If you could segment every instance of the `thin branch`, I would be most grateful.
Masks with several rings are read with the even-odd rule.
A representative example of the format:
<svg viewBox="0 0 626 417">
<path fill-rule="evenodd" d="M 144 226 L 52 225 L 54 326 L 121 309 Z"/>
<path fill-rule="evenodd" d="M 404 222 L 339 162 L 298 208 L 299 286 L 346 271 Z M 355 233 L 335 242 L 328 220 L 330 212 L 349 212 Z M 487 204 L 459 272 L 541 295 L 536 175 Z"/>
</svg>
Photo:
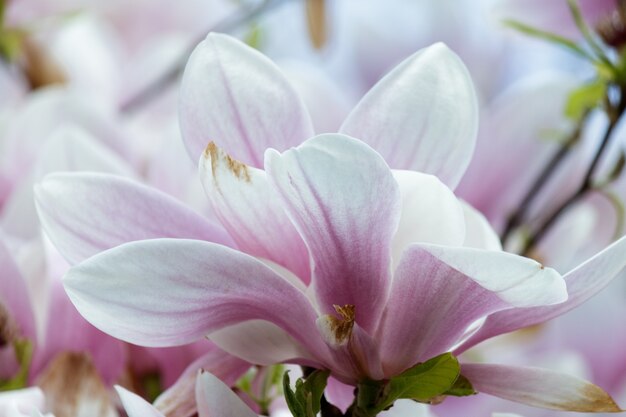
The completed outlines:
<svg viewBox="0 0 626 417">
<path fill-rule="evenodd" d="M 120 106 L 120 111 L 124 113 L 131 113 L 136 111 L 149 102 L 156 98 L 181 76 L 189 57 L 195 48 L 205 37 L 207 33 L 212 31 L 219 32 L 229 32 L 236 29 L 266 12 L 286 2 L 288 0 L 265 0 L 256 5 L 245 8 L 224 19 L 205 32 L 202 37 L 196 38 L 179 58 L 173 66 L 156 80 Z"/>
<path fill-rule="evenodd" d="M 551 215 L 546 218 L 533 234 L 526 241 L 522 251 L 523 255 L 528 256 L 537 244 L 554 225 L 560 216 L 569 208 L 580 200 L 589 191 L 593 189 L 593 180 L 599 163 L 613 135 L 614 130 L 623 114 L 626 107 L 626 91 L 620 88 L 620 95 L 619 102 L 616 106 L 608 105 L 607 110 L 609 117 L 609 124 L 605 132 L 601 142 L 578 190 L 557 208 Z"/>
<path fill-rule="evenodd" d="M 532 184 L 527 193 L 524 195 L 518 208 L 508 219 L 507 223 L 501 235 L 502 244 L 506 241 L 517 227 L 521 225 L 531 205 L 539 193 L 549 181 L 565 158 L 569 153 L 573 146 L 579 139 L 584 121 L 588 117 L 585 115 L 578 124 L 575 129 L 556 152 Z"/>
</svg>

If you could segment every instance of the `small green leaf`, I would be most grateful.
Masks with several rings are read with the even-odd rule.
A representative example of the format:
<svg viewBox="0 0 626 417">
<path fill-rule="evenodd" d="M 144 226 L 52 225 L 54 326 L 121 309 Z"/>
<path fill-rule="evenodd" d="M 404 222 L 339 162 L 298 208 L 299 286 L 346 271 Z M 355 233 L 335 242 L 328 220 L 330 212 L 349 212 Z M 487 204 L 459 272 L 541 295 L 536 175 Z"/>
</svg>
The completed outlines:
<svg viewBox="0 0 626 417">
<path fill-rule="evenodd" d="M 611 62 L 606 55 L 605 51 L 603 49 L 597 41 L 592 32 L 584 20 L 582 13 L 578 5 L 577 0 L 567 0 L 568 5 L 573 18 L 578 28 L 582 34 L 584 38 L 600 60 L 607 65 L 612 67 L 613 66 Z"/>
<path fill-rule="evenodd" d="M 8 380 L 0 380 L 0 391 L 19 389 L 27 386 L 27 381 L 31 363 L 33 351 L 33 345 L 28 339 L 18 339 L 13 342 L 13 345 L 15 357 L 20 366 L 19 372 Z"/>
<path fill-rule="evenodd" d="M 606 83 L 600 80 L 597 80 L 592 83 L 586 84 L 572 91 L 569 96 L 565 106 L 565 114 L 569 119 L 576 120 L 580 120 L 586 112 L 600 105 L 603 101 L 605 97 L 607 87 Z"/>
<path fill-rule="evenodd" d="M 300 402 L 297 398 L 296 394 L 291 388 L 290 384 L 289 371 L 286 371 L 283 377 L 283 388 L 285 399 L 289 409 L 294 417 L 306 417 L 304 409 Z"/>
<path fill-rule="evenodd" d="M 22 46 L 22 40 L 23 32 L 16 30 L 4 30 L 0 29 L 0 59 L 10 62 L 16 59 L 19 54 Z"/>
<path fill-rule="evenodd" d="M 4 20 L 6 8 L 6 0 L 0 0 L 0 28 L 4 27 Z"/>
<path fill-rule="evenodd" d="M 251 47 L 258 50 L 261 46 L 262 40 L 262 33 L 261 26 L 256 23 L 252 23 L 249 28 L 244 38 L 244 42 Z"/>
<path fill-rule="evenodd" d="M 316 370 L 310 375 L 306 379 L 303 384 L 303 388 L 302 388 L 304 392 L 311 395 L 313 416 L 320 412 L 320 406 L 321 398 L 324 392 L 330 372 L 321 370 Z"/>
<path fill-rule="evenodd" d="M 443 395 L 460 396 L 458 397 L 473 395 L 477 394 L 472 385 L 470 381 L 463 375 L 459 375 L 459 376 L 450 389 L 446 391 Z"/>
<path fill-rule="evenodd" d="M 514 20 L 507 19 L 503 21 L 503 24 L 524 34 L 533 37 L 547 41 L 554 44 L 559 45 L 582 57 L 592 61 L 596 60 L 592 56 L 574 41 L 556 34 L 539 29 Z"/>
<path fill-rule="evenodd" d="M 300 377 L 296 382 L 296 387 L 295 392 L 291 389 L 288 371 L 283 375 L 283 388 L 287 404 L 294 417 L 314 417 L 320 412 L 321 406 L 321 399 L 325 389 L 330 372 L 323 370 L 316 370 L 305 379 Z"/>
<path fill-rule="evenodd" d="M 392 405 L 398 399 L 412 399 L 421 402 L 428 402 L 452 389 L 460 373 L 460 366 L 457 359 L 450 353 L 444 353 L 425 362 L 416 365 L 390 380 L 386 398 L 378 407 L 378 411 L 381 411 Z"/>
</svg>

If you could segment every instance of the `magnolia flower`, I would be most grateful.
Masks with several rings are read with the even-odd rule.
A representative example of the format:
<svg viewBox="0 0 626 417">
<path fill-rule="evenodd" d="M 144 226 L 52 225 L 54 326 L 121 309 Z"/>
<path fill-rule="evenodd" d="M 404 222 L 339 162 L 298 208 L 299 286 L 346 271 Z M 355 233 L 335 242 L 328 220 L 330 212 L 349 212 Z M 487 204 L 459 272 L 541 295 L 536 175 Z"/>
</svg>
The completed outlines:
<svg viewBox="0 0 626 417">
<path fill-rule="evenodd" d="M 457 199 L 449 187 L 455 187 L 468 164 L 474 144 L 476 125 L 476 101 L 467 72 L 458 58 L 441 43 L 418 52 L 394 69 L 362 99 L 340 128 L 342 133 L 314 136 L 305 107 L 275 66 L 260 54 L 227 36 L 212 34 L 197 47 L 188 64 L 181 91 L 181 124 L 186 146 L 193 158 L 200 156 L 200 175 L 213 209 L 229 235 L 223 236 L 209 221 L 155 191 L 112 176 L 91 174 L 58 174 L 47 177 L 35 189 L 39 212 L 48 235 L 67 259 L 84 260 L 69 271 L 64 280 L 69 297 L 83 316 L 101 330 L 132 343 L 150 346 L 167 346 L 187 343 L 209 335 L 218 345 L 253 363 L 292 362 L 331 370 L 334 377 L 347 384 L 391 378 L 414 365 L 446 351 L 460 352 L 486 338 L 551 318 L 585 301 L 624 268 L 625 240 L 618 243 L 564 277 L 535 261 L 500 251 L 495 235 L 479 212 Z M 614 410 L 618 408 L 601 389 L 583 381 L 539 369 L 492 365 L 464 364 L 462 371 L 480 391 L 544 407 L 583 410 Z"/>
</svg>

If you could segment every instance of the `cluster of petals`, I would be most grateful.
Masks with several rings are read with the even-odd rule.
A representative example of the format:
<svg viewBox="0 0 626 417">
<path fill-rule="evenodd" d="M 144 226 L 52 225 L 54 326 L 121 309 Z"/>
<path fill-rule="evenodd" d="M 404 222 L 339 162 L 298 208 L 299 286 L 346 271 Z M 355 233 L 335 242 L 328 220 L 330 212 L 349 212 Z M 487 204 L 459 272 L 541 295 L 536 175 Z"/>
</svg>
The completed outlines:
<svg viewBox="0 0 626 417">
<path fill-rule="evenodd" d="M 49 238 L 74 267 L 65 275 L 66 292 L 81 314 L 99 329 L 123 340 L 145 346 L 178 346 L 207 336 L 219 346 L 254 364 L 288 362 L 329 369 L 336 380 L 353 385 L 361 381 L 387 379 L 418 363 L 449 350 L 459 354 L 482 340 L 556 317 L 583 302 L 603 287 L 626 266 L 626 241 L 620 241 L 564 276 L 533 260 L 501 251 L 497 237 L 481 214 L 452 193 L 470 161 L 477 129 L 477 104 L 469 74 L 457 56 L 441 43 L 419 51 L 392 70 L 360 101 L 336 133 L 316 134 L 303 103 L 272 61 L 228 36 L 212 34 L 195 49 L 187 66 L 181 89 L 180 123 L 187 151 L 199 164 L 200 177 L 218 224 L 163 193 L 123 178 L 107 174 L 73 173 L 49 175 L 36 188 L 37 209 Z M 602 390 L 589 383 L 551 371 L 502 365 L 462 364 L 462 372 L 477 390 L 534 405 L 583 411 L 614 411 L 618 408 Z"/>
</svg>

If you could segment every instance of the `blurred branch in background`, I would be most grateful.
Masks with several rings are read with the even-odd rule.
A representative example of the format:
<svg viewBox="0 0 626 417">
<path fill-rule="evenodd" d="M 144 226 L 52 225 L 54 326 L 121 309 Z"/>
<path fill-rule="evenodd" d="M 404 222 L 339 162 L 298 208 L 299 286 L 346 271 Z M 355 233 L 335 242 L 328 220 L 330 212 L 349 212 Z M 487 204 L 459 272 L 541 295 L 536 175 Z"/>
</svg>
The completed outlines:
<svg viewBox="0 0 626 417">
<path fill-rule="evenodd" d="M 182 54 L 173 67 L 162 75 L 158 79 L 136 95 L 120 106 L 120 112 L 132 113 L 159 95 L 165 90 L 167 86 L 173 83 L 182 75 L 187 61 L 197 44 L 203 40 L 208 32 L 229 32 L 238 28 L 254 19 L 264 13 L 290 0 L 265 0 L 252 6 L 246 6 L 207 30 L 200 38 L 194 40 L 186 51 Z"/>
<path fill-rule="evenodd" d="M 626 36 L 626 9 L 623 3 L 619 3 L 614 11 L 597 25 L 595 31 L 587 25 L 575 0 L 568 0 L 568 5 L 572 16 L 584 41 L 582 43 L 514 21 L 508 20 L 503 23 L 508 26 L 525 34 L 565 48 L 586 60 L 596 69 L 596 75 L 593 79 L 572 91 L 566 104 L 565 115 L 576 123 L 574 129 L 533 182 L 517 208 L 509 217 L 501 236 L 503 244 L 509 240 L 515 231 L 526 229 L 526 235 L 519 253 L 529 256 L 538 244 L 565 211 L 591 191 L 606 193 L 605 187 L 618 178 L 622 171 L 624 163 L 623 157 L 618 162 L 607 179 L 602 182 L 595 178 L 598 165 L 614 135 L 614 130 L 621 119 L 626 107 L 626 60 L 623 53 Z M 542 219 L 527 218 L 530 208 L 540 193 L 563 164 L 562 163 L 579 141 L 582 132 L 590 120 L 590 113 L 596 109 L 602 109 L 607 116 L 609 123 L 578 189 L 553 211 Z M 532 227 L 532 222 L 538 226 Z"/>
</svg>

